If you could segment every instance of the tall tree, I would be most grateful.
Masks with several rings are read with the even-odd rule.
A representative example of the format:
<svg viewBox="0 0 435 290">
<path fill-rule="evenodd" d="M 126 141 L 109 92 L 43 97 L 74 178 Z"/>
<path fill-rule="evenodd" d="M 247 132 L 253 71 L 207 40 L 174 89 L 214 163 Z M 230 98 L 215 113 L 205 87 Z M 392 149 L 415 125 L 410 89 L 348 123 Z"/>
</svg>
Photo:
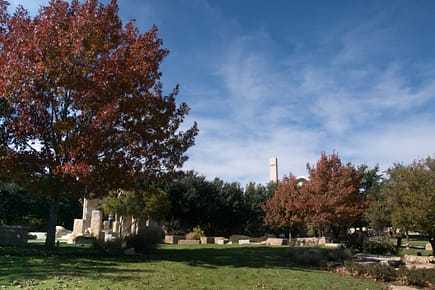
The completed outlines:
<svg viewBox="0 0 435 290">
<path fill-rule="evenodd" d="M 360 182 L 359 191 L 361 195 L 365 195 L 370 206 L 368 208 L 360 217 L 356 222 L 354 226 L 357 227 L 365 227 L 370 224 L 376 231 L 382 230 L 385 222 L 385 218 L 383 215 L 384 211 L 380 212 L 378 210 L 374 211 L 369 210 L 372 208 L 372 204 L 376 203 L 379 197 L 379 193 L 383 179 L 378 165 L 370 169 L 367 165 L 364 164 L 357 167 L 357 169 L 360 175 Z M 372 216 L 377 215 L 377 220 L 376 225 L 370 222 Z"/>
<path fill-rule="evenodd" d="M 365 199 L 365 195 L 359 192 L 360 180 L 360 176 L 355 168 L 350 165 L 343 165 L 338 155 L 334 153 L 328 156 L 323 152 L 316 166 L 307 165 L 307 169 L 309 173 L 309 180 L 305 182 L 299 187 L 296 179 L 292 175 L 279 182 L 274 196 L 268 199 L 264 207 L 266 214 L 265 221 L 268 225 L 278 227 L 290 226 L 296 223 L 306 223 L 312 225 L 322 233 L 326 231 L 333 231 L 333 234 L 338 235 L 340 229 L 356 220 L 365 209 L 367 204 Z"/>
<path fill-rule="evenodd" d="M 304 200 L 300 199 L 300 188 L 297 186 L 298 180 L 291 174 L 279 181 L 273 195 L 269 196 L 266 202 L 262 204 L 262 208 L 265 214 L 264 219 L 265 224 L 270 227 L 276 229 L 290 229 L 295 223 L 304 222 L 305 220 L 305 215 L 303 211 L 303 204 Z"/>
<path fill-rule="evenodd" d="M 25 9 L 20 6 L 12 16 L 7 13 L 7 2 L 0 0 L 0 146 L 2 169 L 20 185 L 50 197 L 52 202 L 46 244 L 54 245 L 59 196 L 63 192 L 77 192 L 77 186 L 85 186 L 95 194 L 101 194 L 111 189 L 128 188 L 130 182 L 140 175 L 152 177 L 171 172 L 182 166 L 187 158 L 185 153 L 194 143 L 194 138 L 198 132 L 196 124 L 184 131 L 178 130 L 190 108 L 184 103 L 177 106 L 175 98 L 178 92 L 178 86 L 168 95 L 163 94 L 159 66 L 169 51 L 162 48 L 162 40 L 157 37 L 157 30 L 155 26 L 141 35 L 131 21 L 124 26 L 118 15 L 118 8 L 116 0 L 105 6 L 96 0 L 70 1 L 51 0 L 48 6 L 42 7 L 36 17 L 30 17 Z"/>
<path fill-rule="evenodd" d="M 244 224 L 244 232 L 250 235 L 254 236 L 264 234 L 265 230 L 263 223 L 264 216 L 264 212 L 261 208 L 261 205 L 267 200 L 268 192 L 268 187 L 258 184 L 251 182 L 247 184 L 247 185 L 244 191 L 244 214 L 243 218 Z"/>
<path fill-rule="evenodd" d="M 212 216 L 212 223 L 215 233 L 221 235 L 230 235 L 234 233 L 240 233 L 242 230 L 244 202 L 243 191 L 239 183 L 235 182 L 229 183 L 218 178 L 214 178 L 213 185 L 216 189 L 217 194 L 215 200 L 217 209 Z"/>
<path fill-rule="evenodd" d="M 409 165 L 396 164 L 387 171 L 387 177 L 381 188 L 379 202 L 383 207 L 388 209 L 391 220 L 391 224 L 394 229 L 399 229 L 403 233 L 410 231 L 417 231 L 428 236 L 433 249 L 435 249 L 435 159 L 431 157 L 426 157 L 428 158 L 416 161 Z"/>
<path fill-rule="evenodd" d="M 308 209 L 307 222 L 316 226 L 322 231 L 326 228 L 333 230 L 336 236 L 341 227 L 348 225 L 357 219 L 366 208 L 365 196 L 359 192 L 360 184 L 360 174 L 351 164 L 343 165 L 338 155 L 335 152 L 328 156 L 323 152 L 315 167 L 307 165 L 310 180 L 302 186 L 301 190 L 302 196 L 306 196 L 310 197 L 305 205 Z"/>
</svg>

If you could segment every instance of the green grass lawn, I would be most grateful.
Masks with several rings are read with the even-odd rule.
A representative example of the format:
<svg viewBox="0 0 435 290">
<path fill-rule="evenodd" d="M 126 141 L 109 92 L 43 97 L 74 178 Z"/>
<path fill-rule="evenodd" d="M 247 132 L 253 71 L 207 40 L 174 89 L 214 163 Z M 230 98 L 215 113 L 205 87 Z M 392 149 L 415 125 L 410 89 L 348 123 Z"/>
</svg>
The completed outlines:
<svg viewBox="0 0 435 290">
<path fill-rule="evenodd" d="M 109 256 L 89 247 L 72 246 L 62 245 L 58 248 L 48 249 L 34 244 L 26 247 L 0 247 L 0 289 L 16 289 L 17 287 L 27 289 L 382 289 L 385 285 L 380 283 L 339 276 L 335 274 L 302 267 L 294 264 L 291 260 L 288 247 L 244 246 L 234 245 L 220 246 L 216 245 L 188 246 L 164 245 L 148 254 L 136 256 Z"/>
</svg>

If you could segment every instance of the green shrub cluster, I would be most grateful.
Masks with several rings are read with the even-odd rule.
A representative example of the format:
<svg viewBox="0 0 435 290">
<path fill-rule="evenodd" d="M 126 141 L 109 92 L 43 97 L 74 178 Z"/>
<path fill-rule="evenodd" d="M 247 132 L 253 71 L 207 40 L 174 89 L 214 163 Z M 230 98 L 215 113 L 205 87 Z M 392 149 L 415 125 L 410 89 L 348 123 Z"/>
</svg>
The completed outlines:
<svg viewBox="0 0 435 290">
<path fill-rule="evenodd" d="M 300 266 L 316 268 L 321 268 L 329 270 L 338 265 L 342 264 L 345 260 L 349 260 L 351 257 L 351 252 L 347 249 L 332 249 L 316 247 L 290 247 L 288 254 L 289 263 L 294 264 Z"/>
<path fill-rule="evenodd" d="M 409 269 L 405 267 L 401 267 L 398 273 L 399 277 L 403 277 L 408 285 L 411 285 L 421 287 L 435 287 L 435 269 Z"/>
<path fill-rule="evenodd" d="M 192 232 L 187 233 L 186 235 L 186 239 L 189 240 L 199 240 L 200 238 L 204 236 L 204 231 L 199 227 L 201 226 L 197 226 L 193 228 Z"/>
<path fill-rule="evenodd" d="M 105 251 L 107 253 L 113 255 L 120 254 L 122 250 L 123 245 L 123 241 L 120 239 L 116 239 L 108 241 L 100 241 L 96 239 L 91 243 L 93 243 L 93 247 L 97 249 L 101 249 Z"/>
<path fill-rule="evenodd" d="M 345 262 L 345 267 L 349 272 L 355 276 L 369 276 L 379 281 L 387 282 L 398 281 L 408 285 L 420 287 L 435 287 L 435 269 L 409 269 L 404 266 L 401 267 L 397 270 L 393 267 L 376 263 L 370 264 L 360 264 L 352 262 Z"/>
<path fill-rule="evenodd" d="M 398 254 L 398 250 L 396 246 L 392 244 L 389 240 L 385 238 L 380 238 L 382 239 L 372 239 L 368 240 L 363 243 L 363 252 L 372 254 L 383 255 L 396 255 Z"/>
<path fill-rule="evenodd" d="M 146 252 L 150 250 L 154 249 L 162 242 L 163 236 L 163 232 L 160 228 L 156 227 L 147 227 L 136 235 L 128 236 L 126 239 L 126 244 L 127 248 L 134 248 L 136 252 L 140 253 L 142 252 Z"/>
<path fill-rule="evenodd" d="M 391 242 L 388 238 L 384 237 L 379 238 L 363 239 L 355 238 L 351 238 L 346 241 L 346 245 L 353 250 L 357 252 L 361 252 L 378 255 L 398 255 L 398 248 L 393 244 Z"/>
</svg>

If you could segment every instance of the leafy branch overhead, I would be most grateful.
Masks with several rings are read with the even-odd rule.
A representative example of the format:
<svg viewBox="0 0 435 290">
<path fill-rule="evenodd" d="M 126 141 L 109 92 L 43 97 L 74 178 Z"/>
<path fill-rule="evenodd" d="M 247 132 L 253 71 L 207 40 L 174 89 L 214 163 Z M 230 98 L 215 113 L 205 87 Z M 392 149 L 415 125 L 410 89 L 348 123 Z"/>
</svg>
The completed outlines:
<svg viewBox="0 0 435 290">
<path fill-rule="evenodd" d="M 186 152 L 193 144 L 198 131 L 196 123 L 182 132 L 180 127 L 189 111 L 188 105 L 184 103 L 177 105 L 178 85 L 168 95 L 164 95 L 161 80 L 160 64 L 168 54 L 168 50 L 162 47 L 162 40 L 157 35 L 157 27 L 141 34 L 131 21 L 124 25 L 118 15 L 118 6 L 115 0 L 105 6 L 96 0 L 74 1 L 52 1 L 46 6 L 41 8 L 35 17 L 31 17 L 23 7 L 18 8 L 13 15 L 8 14 L 6 1 L 0 1 L 0 138 L 1 168 L 23 186 L 31 187 L 32 191 L 50 195 L 55 200 L 60 192 L 71 190 L 71 186 L 78 182 L 94 192 L 100 194 L 110 189 L 125 188 L 138 176 L 156 177 L 178 170 L 187 159 Z"/>
</svg>

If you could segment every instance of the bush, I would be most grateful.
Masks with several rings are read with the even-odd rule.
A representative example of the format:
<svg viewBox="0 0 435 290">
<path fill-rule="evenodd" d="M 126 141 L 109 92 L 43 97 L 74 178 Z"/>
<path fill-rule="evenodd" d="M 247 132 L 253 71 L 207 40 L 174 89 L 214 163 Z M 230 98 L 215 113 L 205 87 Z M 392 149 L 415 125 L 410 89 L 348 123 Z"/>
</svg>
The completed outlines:
<svg viewBox="0 0 435 290">
<path fill-rule="evenodd" d="M 136 235 L 128 236 L 126 239 L 126 244 L 127 248 L 134 248 L 136 252 L 146 252 L 155 248 L 162 242 L 163 236 L 163 231 L 158 227 L 147 227 Z"/>
<path fill-rule="evenodd" d="M 329 269 L 341 264 L 346 260 L 350 260 L 351 256 L 349 251 L 345 249 L 332 249 L 316 247 L 294 247 L 289 249 L 288 255 L 290 263 L 300 266 L 309 266 L 309 267 Z"/>
<path fill-rule="evenodd" d="M 396 279 L 396 271 L 394 267 L 391 267 L 387 265 L 382 265 L 378 263 L 373 264 L 367 265 L 367 273 L 372 277 L 379 281 L 389 282 L 391 281 L 395 281 Z"/>
<path fill-rule="evenodd" d="M 398 275 L 403 278 L 404 282 L 405 282 L 409 285 L 420 287 L 434 287 L 435 285 L 435 269 L 409 269 L 405 267 L 400 267 L 398 273 L 399 271 Z"/>
<path fill-rule="evenodd" d="M 94 248 L 104 250 L 104 252 L 111 254 L 120 254 L 121 252 L 123 243 L 121 239 L 116 239 L 108 241 L 100 241 L 96 239 L 92 239 L 92 244 Z"/>
<path fill-rule="evenodd" d="M 398 250 L 396 246 L 391 243 L 388 239 L 384 238 L 379 238 L 381 239 L 372 239 L 368 240 L 363 243 L 363 252 L 372 254 L 383 255 L 396 255 L 398 254 Z"/>
<path fill-rule="evenodd" d="M 404 284 L 420 287 L 433 287 L 435 284 L 435 269 L 409 269 L 403 266 L 397 271 L 392 267 L 386 265 L 382 265 L 377 263 L 364 265 L 348 261 L 344 263 L 345 268 L 354 276 L 369 276 L 379 281 L 388 282 L 400 280 Z"/>
<path fill-rule="evenodd" d="M 198 240 L 202 237 L 204 236 L 204 231 L 198 226 L 193 228 L 193 231 L 186 234 L 186 239 L 189 240 Z"/>
<path fill-rule="evenodd" d="M 397 274 L 395 268 L 377 263 L 369 264 L 362 264 L 351 262 L 345 262 L 345 268 L 352 274 L 358 276 L 370 276 L 378 281 L 382 281 L 386 282 L 395 281 L 397 278 Z"/>
</svg>

